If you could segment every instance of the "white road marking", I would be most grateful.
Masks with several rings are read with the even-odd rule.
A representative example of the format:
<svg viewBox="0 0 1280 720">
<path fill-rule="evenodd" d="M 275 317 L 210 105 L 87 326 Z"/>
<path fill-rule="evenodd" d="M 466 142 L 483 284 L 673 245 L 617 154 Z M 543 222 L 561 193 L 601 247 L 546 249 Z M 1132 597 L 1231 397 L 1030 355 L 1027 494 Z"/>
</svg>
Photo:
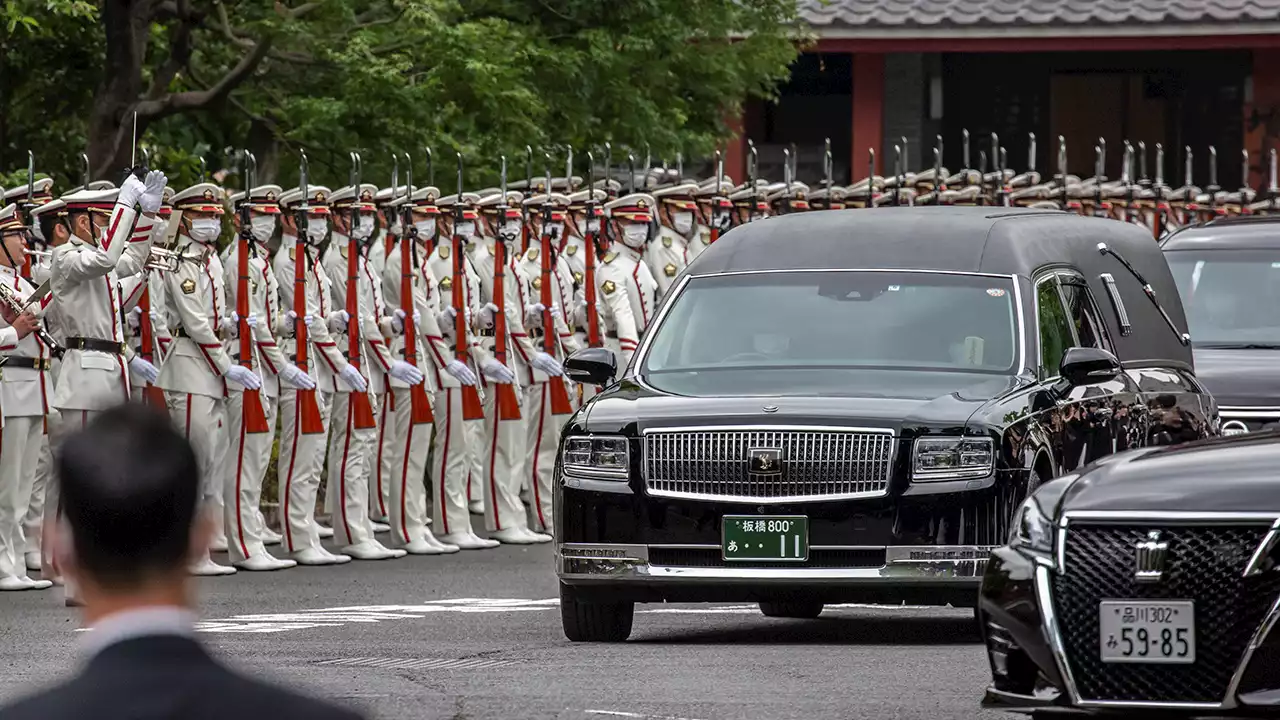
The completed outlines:
<svg viewBox="0 0 1280 720">
<path fill-rule="evenodd" d="M 695 719 L 676 716 L 644 714 L 621 711 L 597 710 L 588 709 L 583 711 L 587 714 L 637 719 L 642 720 L 697 720 Z"/>
</svg>

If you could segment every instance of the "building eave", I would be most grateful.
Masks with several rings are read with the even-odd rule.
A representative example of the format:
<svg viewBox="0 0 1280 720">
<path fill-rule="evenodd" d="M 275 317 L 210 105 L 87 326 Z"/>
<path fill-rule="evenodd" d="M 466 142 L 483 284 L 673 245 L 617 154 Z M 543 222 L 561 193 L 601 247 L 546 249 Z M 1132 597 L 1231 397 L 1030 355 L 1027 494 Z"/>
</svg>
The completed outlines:
<svg viewBox="0 0 1280 720">
<path fill-rule="evenodd" d="M 1267 23 L 1225 24 L 1134 24 L 1112 25 L 1097 24 L 1034 26 L 1009 25 L 953 26 L 906 26 L 900 27 L 878 26 L 811 25 L 806 29 L 819 39 L 864 40 L 969 40 L 973 39 L 994 40 L 1016 40 L 1057 38 L 1087 40 L 1102 38 L 1157 36 L 1162 37 L 1206 37 L 1229 36 L 1234 37 L 1280 35 L 1280 22 Z"/>
</svg>

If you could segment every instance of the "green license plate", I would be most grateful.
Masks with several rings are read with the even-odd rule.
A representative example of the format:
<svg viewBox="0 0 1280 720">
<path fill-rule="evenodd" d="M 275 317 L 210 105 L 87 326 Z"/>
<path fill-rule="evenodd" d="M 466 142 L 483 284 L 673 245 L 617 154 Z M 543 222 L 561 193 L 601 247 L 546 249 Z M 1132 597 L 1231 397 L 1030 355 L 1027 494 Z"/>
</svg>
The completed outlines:
<svg viewBox="0 0 1280 720">
<path fill-rule="evenodd" d="M 809 553 L 808 522 L 806 516 L 723 516 L 722 523 L 723 558 L 727 561 L 807 561 Z"/>
</svg>

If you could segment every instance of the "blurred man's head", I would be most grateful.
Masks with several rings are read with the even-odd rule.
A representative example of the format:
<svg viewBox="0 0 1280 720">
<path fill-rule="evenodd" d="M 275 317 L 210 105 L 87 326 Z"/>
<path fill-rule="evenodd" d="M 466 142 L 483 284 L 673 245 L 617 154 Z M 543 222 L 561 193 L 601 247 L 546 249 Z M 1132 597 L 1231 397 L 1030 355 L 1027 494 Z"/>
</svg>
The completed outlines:
<svg viewBox="0 0 1280 720">
<path fill-rule="evenodd" d="M 57 473 L 61 488 L 64 536 L 57 549 L 60 567 L 80 585 L 89 617 L 120 609 L 121 604 L 187 604 L 186 589 L 190 559 L 206 547 L 212 524 L 198 517 L 199 467 L 191 444 L 175 429 L 167 415 L 142 403 L 118 406 L 101 414 L 83 429 L 66 437 L 57 456 Z"/>
</svg>

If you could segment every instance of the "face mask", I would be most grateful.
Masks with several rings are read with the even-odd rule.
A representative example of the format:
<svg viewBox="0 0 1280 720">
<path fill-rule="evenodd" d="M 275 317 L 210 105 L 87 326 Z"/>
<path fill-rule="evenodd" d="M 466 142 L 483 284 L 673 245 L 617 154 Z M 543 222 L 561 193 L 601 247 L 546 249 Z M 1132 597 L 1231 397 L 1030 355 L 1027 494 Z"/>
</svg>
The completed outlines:
<svg viewBox="0 0 1280 720">
<path fill-rule="evenodd" d="M 309 217 L 307 223 L 307 236 L 308 240 L 314 243 L 320 242 L 324 237 L 327 231 L 327 223 L 324 218 L 314 217 Z"/>
<path fill-rule="evenodd" d="M 473 221 L 464 221 L 457 224 L 456 229 L 456 234 L 464 238 L 469 238 L 475 236 L 475 226 Z"/>
<path fill-rule="evenodd" d="M 424 241 L 434 239 L 437 231 L 437 223 L 433 220 L 420 220 L 413 223 L 414 227 L 417 231 L 417 235 L 419 239 Z"/>
<path fill-rule="evenodd" d="M 601 222 L 599 218 L 595 219 L 588 219 L 586 226 L 588 232 L 595 233 L 599 233 L 601 228 Z"/>
<path fill-rule="evenodd" d="M 560 222 L 552 223 L 547 226 L 547 232 L 553 239 L 559 239 L 563 236 L 564 230 L 564 225 L 561 221 Z"/>
<path fill-rule="evenodd" d="M 250 228 L 252 236 L 258 243 L 266 243 L 275 231 L 276 219 L 269 215 L 260 215 L 252 218 Z"/>
<path fill-rule="evenodd" d="M 353 236 L 358 240 L 364 240 L 372 236 L 374 229 L 374 218 L 369 215 L 361 215 L 353 231 Z"/>
<path fill-rule="evenodd" d="M 624 242 L 631 247 L 636 248 L 643 246 L 647 239 L 649 230 L 648 226 L 644 224 L 628 224 L 623 227 Z"/>
<path fill-rule="evenodd" d="M 522 222 L 518 219 L 509 219 L 504 222 L 502 230 L 503 233 L 506 238 L 511 239 L 519 236 L 522 231 Z"/>
<path fill-rule="evenodd" d="M 672 219 L 674 228 L 676 232 L 686 236 L 692 230 L 694 221 L 692 212 L 678 212 L 673 214 Z"/>
<path fill-rule="evenodd" d="M 221 224 L 218 220 L 211 218 L 193 219 L 189 234 L 192 240 L 204 244 L 212 243 L 219 236 L 221 229 Z"/>
</svg>

